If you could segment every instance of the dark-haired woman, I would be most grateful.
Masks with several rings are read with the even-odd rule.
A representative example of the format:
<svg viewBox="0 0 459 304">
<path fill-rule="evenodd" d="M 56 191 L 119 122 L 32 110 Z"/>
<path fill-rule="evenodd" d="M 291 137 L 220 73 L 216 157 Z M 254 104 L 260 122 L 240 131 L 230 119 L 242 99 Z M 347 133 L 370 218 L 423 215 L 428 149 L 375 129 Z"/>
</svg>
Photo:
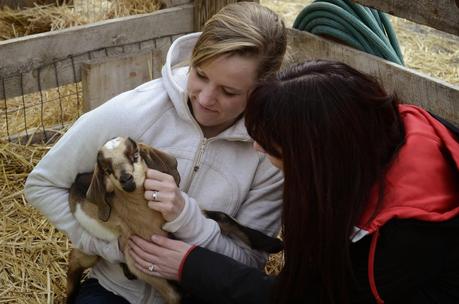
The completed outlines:
<svg viewBox="0 0 459 304">
<path fill-rule="evenodd" d="M 259 86 L 252 94 L 245 115 L 248 132 L 255 141 L 255 147 L 266 154 L 284 173 L 283 236 L 285 247 L 285 264 L 278 278 L 267 277 L 259 271 L 240 264 L 228 258 L 182 242 L 155 237 L 151 244 L 134 239 L 130 245 L 139 264 L 147 262 L 163 265 L 159 275 L 180 281 L 184 289 L 207 302 L 222 303 L 459 303 L 459 143 L 453 132 L 424 110 L 416 106 L 399 104 L 394 95 L 387 94 L 375 80 L 342 63 L 326 61 L 311 61 L 291 68 Z"/>
</svg>

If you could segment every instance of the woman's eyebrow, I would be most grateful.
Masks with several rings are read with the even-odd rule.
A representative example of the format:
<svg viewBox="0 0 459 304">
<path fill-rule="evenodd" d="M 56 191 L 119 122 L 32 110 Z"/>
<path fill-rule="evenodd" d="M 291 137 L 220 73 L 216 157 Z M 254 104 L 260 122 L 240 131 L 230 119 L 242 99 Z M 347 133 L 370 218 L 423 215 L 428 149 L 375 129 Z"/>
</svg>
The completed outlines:
<svg viewBox="0 0 459 304">
<path fill-rule="evenodd" d="M 232 91 L 233 94 L 241 94 L 243 93 L 243 89 L 241 89 L 225 85 L 221 85 L 225 90 L 229 90 Z M 195 70 L 200 74 L 207 77 L 206 73 L 200 68 L 199 67 L 195 67 Z"/>
</svg>

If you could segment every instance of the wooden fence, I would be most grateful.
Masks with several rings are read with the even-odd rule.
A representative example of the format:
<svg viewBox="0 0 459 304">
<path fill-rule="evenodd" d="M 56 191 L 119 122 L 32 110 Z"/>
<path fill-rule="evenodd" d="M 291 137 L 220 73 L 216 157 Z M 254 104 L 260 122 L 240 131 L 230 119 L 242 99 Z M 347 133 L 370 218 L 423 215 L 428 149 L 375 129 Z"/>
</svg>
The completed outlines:
<svg viewBox="0 0 459 304">
<path fill-rule="evenodd" d="M 186 0 L 168 0 L 167 4 L 169 8 L 149 14 L 126 17 L 68 29 L 9 40 L 0 43 L 0 99 L 7 99 L 68 84 L 79 82 L 85 78 L 92 81 L 84 81 L 83 98 L 86 103 L 85 110 L 90 109 L 122 90 L 126 90 L 150 79 L 158 77 L 168 48 L 177 37 L 200 29 L 203 23 L 222 6 L 235 0 L 196 1 Z M 459 87 L 406 68 L 332 41 L 305 32 L 289 29 L 288 35 L 292 61 L 285 64 L 313 58 L 332 59 L 342 61 L 378 78 L 386 88 L 395 90 L 402 101 L 420 105 L 454 122 L 459 125 Z M 421 1 L 395 0 L 389 1 L 379 0 L 354 0 L 358 2 L 453 34 L 459 35 L 459 11 L 458 0 Z M 102 78 L 107 73 L 118 77 Z M 120 82 L 129 85 L 121 87 Z"/>
</svg>

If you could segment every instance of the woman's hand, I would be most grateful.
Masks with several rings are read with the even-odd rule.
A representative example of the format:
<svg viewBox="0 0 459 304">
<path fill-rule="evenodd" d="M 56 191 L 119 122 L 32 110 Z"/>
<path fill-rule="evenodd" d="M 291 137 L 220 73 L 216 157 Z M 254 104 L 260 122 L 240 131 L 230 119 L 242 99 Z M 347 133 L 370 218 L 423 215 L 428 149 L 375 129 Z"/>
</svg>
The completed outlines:
<svg viewBox="0 0 459 304">
<path fill-rule="evenodd" d="M 166 221 L 172 221 L 178 217 L 183 210 L 185 202 L 180 190 L 177 186 L 173 177 L 165 173 L 152 169 L 148 169 L 146 175 L 146 179 L 144 183 L 145 191 L 144 195 L 146 200 L 148 201 L 148 207 L 161 213 Z"/>
<path fill-rule="evenodd" d="M 171 280 L 179 281 L 179 274 L 182 262 L 192 248 L 193 246 L 181 241 L 174 240 L 161 236 L 155 235 L 151 237 L 152 242 L 147 241 L 137 236 L 131 236 L 128 243 L 129 249 L 129 253 L 134 260 L 137 268 L 143 272 L 152 275 Z"/>
</svg>

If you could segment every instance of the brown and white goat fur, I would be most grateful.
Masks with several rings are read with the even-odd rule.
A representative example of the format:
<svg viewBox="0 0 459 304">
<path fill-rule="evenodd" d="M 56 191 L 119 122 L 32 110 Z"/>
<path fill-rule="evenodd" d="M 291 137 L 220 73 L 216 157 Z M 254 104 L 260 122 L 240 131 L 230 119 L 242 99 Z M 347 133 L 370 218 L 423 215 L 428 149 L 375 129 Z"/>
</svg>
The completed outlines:
<svg viewBox="0 0 459 304">
<path fill-rule="evenodd" d="M 128 253 L 127 242 L 130 236 L 134 234 L 146 239 L 150 238 L 153 234 L 166 235 L 167 233 L 161 229 L 165 221 L 160 213 L 149 208 L 144 197 L 144 181 L 146 177 L 146 169 L 151 168 L 172 175 L 178 186 L 180 177 L 178 172 L 176 159 L 160 151 L 146 145 L 136 142 L 129 138 L 118 137 L 109 141 L 98 151 L 97 164 L 93 173 L 80 174 L 71 188 L 69 200 L 72 212 L 81 225 L 93 235 L 107 241 L 119 240 L 120 248 L 124 254 L 129 271 L 136 277 L 150 284 L 159 292 L 166 302 L 171 304 L 180 302 L 180 296 L 167 280 L 145 274 L 137 269 L 132 258 Z M 83 271 L 97 263 L 98 256 L 88 255 L 77 249 L 73 249 L 70 255 L 69 268 L 67 278 L 67 302 L 71 303 L 76 295 Z"/>
<path fill-rule="evenodd" d="M 129 138 L 118 137 L 108 142 L 98 151 L 97 162 L 93 173 L 79 174 L 70 189 L 69 199 L 71 211 L 83 227 L 94 236 L 107 241 L 119 240 L 120 248 L 125 255 L 127 268 L 123 268 L 128 279 L 134 276 L 149 283 L 160 293 L 167 303 L 178 303 L 180 299 L 178 294 L 175 290 L 166 280 L 148 275 L 140 271 L 134 266 L 134 262 L 127 252 L 127 241 L 131 235 L 135 234 L 145 239 L 149 239 L 154 234 L 167 235 L 161 228 L 165 221 L 160 213 L 149 208 L 144 197 L 144 182 L 147 168 L 151 168 L 172 175 L 178 186 L 180 181 L 176 159 L 165 153 L 146 145 L 136 142 Z M 252 248 L 270 253 L 274 253 L 282 250 L 282 243 L 279 239 L 267 236 L 258 231 L 242 225 L 225 213 L 217 211 L 203 211 L 204 215 L 216 221 L 222 233 L 240 239 Z M 84 270 L 95 265 L 99 257 L 88 255 L 77 249 L 72 249 L 70 256 L 69 267 L 67 278 L 67 302 L 71 303 L 76 295 L 82 274 Z"/>
</svg>

